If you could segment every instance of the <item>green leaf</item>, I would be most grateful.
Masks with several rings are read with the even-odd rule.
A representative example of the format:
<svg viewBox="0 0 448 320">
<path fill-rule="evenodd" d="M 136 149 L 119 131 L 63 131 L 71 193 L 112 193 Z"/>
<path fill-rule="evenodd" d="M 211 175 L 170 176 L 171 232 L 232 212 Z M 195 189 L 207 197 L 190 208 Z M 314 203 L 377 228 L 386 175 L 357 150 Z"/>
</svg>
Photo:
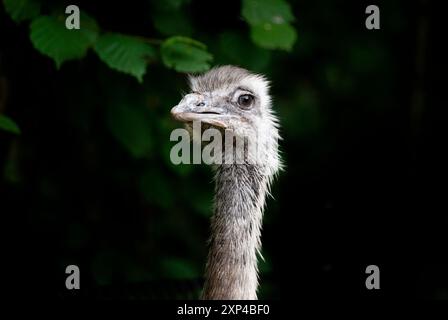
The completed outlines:
<svg viewBox="0 0 448 320">
<path fill-rule="evenodd" d="M 95 46 L 95 51 L 103 62 L 105 62 L 110 68 L 135 76 L 139 82 L 143 82 L 143 77 L 146 72 L 146 68 L 149 60 L 155 58 L 155 51 L 152 46 L 151 46 L 143 40 L 136 37 L 115 33 L 106 33 L 99 38 Z"/>
<path fill-rule="evenodd" d="M 65 16 L 42 16 L 33 20 L 30 26 L 31 30 L 30 37 L 34 46 L 38 51 L 54 60 L 58 69 L 65 61 L 79 59 L 85 56 L 89 48 L 95 41 L 98 35 L 98 27 L 95 21 L 81 11 L 80 22 L 80 29 L 67 29 L 65 25 Z"/>
<path fill-rule="evenodd" d="M 16 123 L 13 120 L 6 116 L 0 114 L 0 129 L 2 129 L 11 133 L 18 134 L 22 133 L 21 132 L 20 129 Z"/>
<path fill-rule="evenodd" d="M 267 23 L 265 24 L 251 27 L 251 37 L 255 44 L 267 49 L 282 49 L 287 51 L 291 50 L 297 38 L 296 32 L 294 28 L 288 24 L 271 24 Z"/>
<path fill-rule="evenodd" d="M 35 0 L 3 0 L 5 10 L 15 22 L 19 22 L 30 19 L 34 18 L 39 15 L 40 11 L 40 3 Z"/>
<path fill-rule="evenodd" d="M 276 24 L 286 24 L 290 22 L 294 21 L 294 16 L 288 3 L 282 0 L 243 0 L 242 9 L 242 14 L 245 19 L 249 24 L 253 26 L 260 25 L 267 23 Z"/>
<path fill-rule="evenodd" d="M 270 51 L 255 45 L 252 41 L 248 41 L 247 37 L 243 36 L 242 34 L 230 32 L 225 32 L 220 35 L 219 42 L 219 48 L 218 52 L 221 56 L 219 63 L 226 64 L 230 64 L 242 66 L 254 71 L 262 71 L 269 63 L 271 55 Z"/>
<path fill-rule="evenodd" d="M 115 137 L 131 154 L 134 158 L 141 158 L 148 154 L 152 146 L 151 133 L 145 110 L 141 108 L 127 106 L 123 104 L 118 104 L 114 105 L 111 105 L 108 111 L 108 125 L 112 133 Z"/>
<path fill-rule="evenodd" d="M 162 43 L 161 50 L 162 60 L 166 66 L 180 72 L 202 72 L 208 70 L 213 57 L 207 50 L 205 45 L 192 39 L 184 37 L 171 37 Z"/>
<path fill-rule="evenodd" d="M 288 3 L 282 0 L 243 0 L 242 13 L 243 17 L 249 24 L 251 28 L 251 37 L 254 43 L 263 48 L 270 49 L 276 49 L 291 50 L 297 38 L 297 35 L 295 30 L 290 23 L 295 19 L 290 6 Z"/>
</svg>

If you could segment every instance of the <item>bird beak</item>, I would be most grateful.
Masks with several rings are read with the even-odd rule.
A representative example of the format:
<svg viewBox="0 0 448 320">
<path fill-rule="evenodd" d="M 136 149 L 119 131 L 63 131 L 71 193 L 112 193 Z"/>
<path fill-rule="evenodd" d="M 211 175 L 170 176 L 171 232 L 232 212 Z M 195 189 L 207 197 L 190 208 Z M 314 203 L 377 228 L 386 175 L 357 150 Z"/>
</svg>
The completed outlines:
<svg viewBox="0 0 448 320">
<path fill-rule="evenodd" d="M 215 108 L 210 107 L 208 103 L 202 99 L 196 94 L 190 94 L 185 96 L 179 104 L 171 109 L 171 114 L 175 120 L 182 122 L 187 123 L 198 121 L 222 128 L 227 128 L 227 125 L 224 120 L 225 115 L 220 114 Z"/>
</svg>

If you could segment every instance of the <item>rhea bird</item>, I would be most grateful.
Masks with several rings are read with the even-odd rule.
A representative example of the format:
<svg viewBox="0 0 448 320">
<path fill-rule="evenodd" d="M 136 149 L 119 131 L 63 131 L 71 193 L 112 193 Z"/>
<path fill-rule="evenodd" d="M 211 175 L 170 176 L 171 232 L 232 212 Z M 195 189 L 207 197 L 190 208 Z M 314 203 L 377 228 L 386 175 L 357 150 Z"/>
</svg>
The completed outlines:
<svg viewBox="0 0 448 320">
<path fill-rule="evenodd" d="M 278 150 L 279 130 L 279 122 L 272 108 L 268 80 L 262 75 L 252 73 L 245 69 L 233 66 L 221 66 L 212 69 L 204 74 L 189 77 L 191 92 L 183 97 L 179 104 L 170 110 L 173 117 L 182 122 L 189 128 L 194 121 L 199 121 L 205 126 L 232 133 L 236 137 L 246 137 L 250 143 L 256 140 L 258 147 L 256 153 L 246 153 L 242 163 L 224 163 L 214 166 L 215 174 L 215 190 L 213 214 L 211 221 L 211 234 L 209 242 L 209 249 L 205 271 L 205 281 L 201 296 L 202 299 L 225 300 L 257 300 L 258 276 L 257 256 L 261 256 L 261 231 L 263 214 L 266 198 L 269 194 L 271 182 L 282 166 Z M 233 149 L 224 147 L 223 158 L 227 158 Z"/>
</svg>

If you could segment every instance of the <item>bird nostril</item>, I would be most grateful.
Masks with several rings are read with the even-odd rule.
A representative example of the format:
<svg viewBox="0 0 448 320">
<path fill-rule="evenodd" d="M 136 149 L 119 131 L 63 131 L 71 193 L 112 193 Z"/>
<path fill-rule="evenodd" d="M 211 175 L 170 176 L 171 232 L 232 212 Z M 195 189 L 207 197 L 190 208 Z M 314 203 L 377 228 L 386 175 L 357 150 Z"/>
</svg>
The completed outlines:
<svg viewBox="0 0 448 320">
<path fill-rule="evenodd" d="M 204 102 L 200 102 L 196 104 L 197 107 L 201 107 L 206 105 L 205 104 Z"/>
</svg>

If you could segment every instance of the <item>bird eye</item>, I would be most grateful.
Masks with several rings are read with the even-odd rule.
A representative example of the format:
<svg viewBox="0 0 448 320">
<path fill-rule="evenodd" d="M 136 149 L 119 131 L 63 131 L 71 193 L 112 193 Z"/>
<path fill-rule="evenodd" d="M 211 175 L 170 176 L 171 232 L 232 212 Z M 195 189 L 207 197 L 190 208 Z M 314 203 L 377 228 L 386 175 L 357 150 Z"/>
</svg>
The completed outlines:
<svg viewBox="0 0 448 320">
<path fill-rule="evenodd" d="M 246 108 L 250 107 L 254 99 L 254 97 L 252 95 L 248 94 L 244 94 L 238 97 L 238 104 L 242 107 Z"/>
</svg>

